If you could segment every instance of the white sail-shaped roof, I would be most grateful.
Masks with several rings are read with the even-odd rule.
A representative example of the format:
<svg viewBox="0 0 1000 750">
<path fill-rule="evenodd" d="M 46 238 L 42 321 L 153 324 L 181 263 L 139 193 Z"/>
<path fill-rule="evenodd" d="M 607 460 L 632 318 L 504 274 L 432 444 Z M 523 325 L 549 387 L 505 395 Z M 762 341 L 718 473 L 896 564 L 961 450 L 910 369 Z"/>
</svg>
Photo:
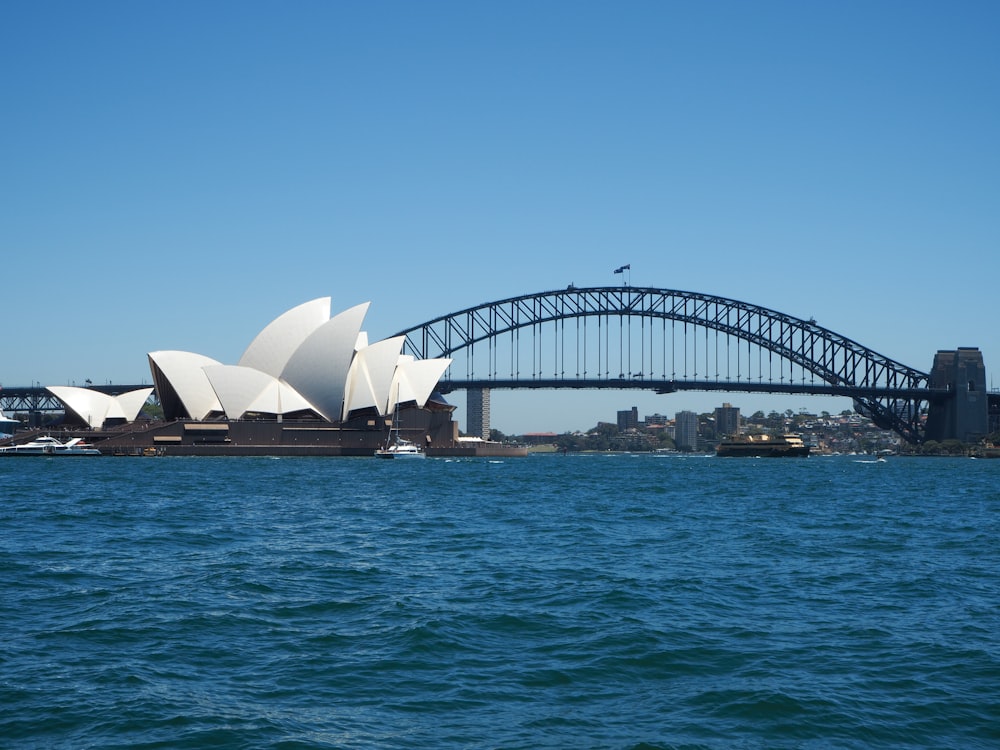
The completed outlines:
<svg viewBox="0 0 1000 750">
<path fill-rule="evenodd" d="M 347 376 L 341 418 L 346 420 L 348 415 L 351 411 L 375 406 L 376 402 L 371 395 L 371 390 L 362 370 L 360 359 L 357 352 L 352 360 Z"/>
<path fill-rule="evenodd" d="M 406 376 L 404 366 L 415 361 L 415 358 L 409 355 L 400 355 L 395 369 L 393 375 L 393 381 L 390 391 L 390 399 L 387 404 L 387 410 L 391 411 L 395 409 L 396 404 L 404 404 L 416 400 L 417 395 L 409 380 Z"/>
<path fill-rule="evenodd" d="M 346 419 L 351 411 L 368 408 L 375 408 L 380 415 L 385 414 L 394 372 L 394 365 L 398 360 L 406 336 L 400 336 L 377 342 L 359 350 L 353 360 L 347 382 L 342 419 Z"/>
<path fill-rule="evenodd" d="M 73 386 L 50 386 L 46 389 L 55 396 L 65 407 L 93 429 L 100 429 L 108 419 L 121 419 L 130 422 L 135 420 L 139 412 L 153 391 L 153 388 L 144 388 L 117 395 L 106 394 L 93 389 Z"/>
<path fill-rule="evenodd" d="M 245 351 L 238 363 L 241 366 L 254 368 L 275 377 L 279 377 L 290 359 L 302 343 L 320 327 L 330 320 L 331 297 L 324 297 L 300 305 L 284 313 L 269 324 L 258 334 Z"/>
<path fill-rule="evenodd" d="M 211 383 L 228 418 L 239 419 L 248 412 L 278 415 L 311 409 L 311 405 L 292 388 L 278 379 L 253 368 L 227 365 L 218 365 L 204 368 L 206 375 Z"/>
<path fill-rule="evenodd" d="M 150 387 L 134 390 L 114 396 L 105 419 L 116 418 L 122 418 L 129 422 L 134 421 L 152 394 L 154 389 Z"/>
<path fill-rule="evenodd" d="M 160 351 L 148 354 L 151 365 L 156 367 L 153 371 L 154 381 L 158 381 L 156 370 L 160 372 L 176 393 L 189 417 L 196 420 L 205 419 L 210 413 L 223 411 L 221 404 L 204 371 L 204 367 L 222 364 L 214 359 L 195 353 L 179 351 Z"/>
<path fill-rule="evenodd" d="M 92 428 L 100 428 L 103 424 L 112 396 L 91 389 L 68 386 L 49 386 L 45 388 L 56 397 L 63 404 L 66 409 L 71 411 Z"/>
<path fill-rule="evenodd" d="M 276 380 L 278 400 L 278 408 L 281 410 L 273 413 L 280 414 L 287 414 L 305 411 L 315 411 L 312 405 L 293 388 L 279 379 Z M 254 402 L 251 406 L 250 411 L 263 412 L 260 402 Z"/>
<path fill-rule="evenodd" d="M 348 375 L 360 329 L 370 303 L 366 302 L 349 309 L 332 318 L 318 328 L 301 343 L 289 359 L 281 374 L 281 378 L 289 384 L 309 402 L 317 412 L 330 421 L 337 421 L 341 415 Z"/>
<path fill-rule="evenodd" d="M 395 371 L 393 382 L 390 390 L 391 398 L 387 406 L 389 410 L 394 409 L 397 403 L 402 404 L 413 401 L 421 408 L 425 406 L 439 380 L 453 360 L 449 358 L 427 359 L 416 360 L 406 354 L 399 358 Z"/>
<path fill-rule="evenodd" d="M 266 413 L 281 413 L 277 391 L 277 379 L 267 373 L 248 367 L 225 365 L 215 365 L 204 368 L 205 373 L 213 388 L 226 414 L 229 419 L 241 419 L 247 411 L 251 411 L 251 404 L 261 403 L 260 411 Z"/>
</svg>

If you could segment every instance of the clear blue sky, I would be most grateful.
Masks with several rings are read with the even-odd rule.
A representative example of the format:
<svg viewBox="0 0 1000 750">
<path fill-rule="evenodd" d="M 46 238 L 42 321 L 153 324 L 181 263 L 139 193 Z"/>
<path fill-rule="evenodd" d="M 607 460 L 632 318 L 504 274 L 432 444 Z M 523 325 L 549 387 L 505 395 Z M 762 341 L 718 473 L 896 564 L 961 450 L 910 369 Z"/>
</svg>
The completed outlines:
<svg viewBox="0 0 1000 750">
<path fill-rule="evenodd" d="M 726 295 L 809 319 L 913 367 L 929 371 L 936 349 L 978 345 L 994 387 L 1000 387 L 1000 136 L 1000 2 L 663 2 L 10 2 L 0 8 L 0 244 L 6 326 L 0 351 L 0 383 L 151 382 L 145 352 L 181 348 L 234 364 L 253 336 L 279 313 L 315 297 L 332 295 L 336 311 L 370 299 L 366 329 L 373 340 L 451 311 L 526 292 L 616 283 L 613 268 L 630 262 L 632 284 Z M 641 414 L 710 409 L 725 399 L 743 408 L 849 409 L 847 400 L 706 394 L 495 392 L 493 425 L 506 432 L 585 429 L 636 403 Z"/>
</svg>

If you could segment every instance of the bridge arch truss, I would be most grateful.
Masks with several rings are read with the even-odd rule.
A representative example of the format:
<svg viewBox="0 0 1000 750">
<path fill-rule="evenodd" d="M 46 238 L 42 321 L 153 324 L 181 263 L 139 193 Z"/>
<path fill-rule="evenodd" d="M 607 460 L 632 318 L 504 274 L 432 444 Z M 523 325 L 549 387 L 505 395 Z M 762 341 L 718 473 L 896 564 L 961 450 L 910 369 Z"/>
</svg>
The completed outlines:
<svg viewBox="0 0 1000 750">
<path fill-rule="evenodd" d="M 929 375 L 895 361 L 815 323 L 760 306 L 718 296 L 676 290 L 625 286 L 572 288 L 524 295 L 478 305 L 427 322 L 396 334 L 406 336 L 404 351 L 420 358 L 451 357 L 454 361 L 440 384 L 443 391 L 471 388 L 642 388 L 664 393 L 680 390 L 710 390 L 742 392 L 803 393 L 852 397 L 856 407 L 885 429 L 893 429 L 910 442 L 923 441 L 922 408 L 929 402 L 947 396 L 929 388 Z"/>
</svg>

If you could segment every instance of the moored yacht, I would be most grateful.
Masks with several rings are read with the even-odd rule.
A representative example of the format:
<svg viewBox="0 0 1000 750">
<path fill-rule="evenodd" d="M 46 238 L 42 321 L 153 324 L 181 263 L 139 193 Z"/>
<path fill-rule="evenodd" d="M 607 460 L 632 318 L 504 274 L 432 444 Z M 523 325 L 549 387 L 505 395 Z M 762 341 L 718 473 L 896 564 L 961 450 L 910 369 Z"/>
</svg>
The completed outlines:
<svg viewBox="0 0 1000 750">
<path fill-rule="evenodd" d="M 0 456 L 100 456 L 102 452 L 80 438 L 73 438 L 64 443 L 51 436 L 42 436 L 24 444 L 0 447 Z"/>
<path fill-rule="evenodd" d="M 397 435 L 394 442 L 389 443 L 383 448 L 376 450 L 374 455 L 379 458 L 390 459 L 415 458 L 425 458 L 425 454 L 418 446 L 411 442 L 402 438 Z"/>
<path fill-rule="evenodd" d="M 16 428 L 21 424 L 16 420 L 9 418 L 0 409 L 0 439 L 5 439 L 13 436 Z"/>
</svg>

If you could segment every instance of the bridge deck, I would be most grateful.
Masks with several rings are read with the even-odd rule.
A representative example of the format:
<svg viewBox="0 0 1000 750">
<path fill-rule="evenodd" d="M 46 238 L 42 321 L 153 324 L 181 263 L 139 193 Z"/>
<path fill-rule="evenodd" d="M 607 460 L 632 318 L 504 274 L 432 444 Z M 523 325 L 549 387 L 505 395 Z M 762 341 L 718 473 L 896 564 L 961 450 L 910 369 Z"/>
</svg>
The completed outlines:
<svg viewBox="0 0 1000 750">
<path fill-rule="evenodd" d="M 640 379 L 634 378 L 603 379 L 567 378 L 535 378 L 518 380 L 508 379 L 441 379 L 438 390 L 443 393 L 472 389 L 581 389 L 650 390 L 663 394 L 684 391 L 738 392 L 784 394 L 807 394 L 811 395 L 924 400 L 934 402 L 946 400 L 951 393 L 945 389 L 862 387 L 816 383 L 776 383 L 768 382 Z"/>
</svg>

